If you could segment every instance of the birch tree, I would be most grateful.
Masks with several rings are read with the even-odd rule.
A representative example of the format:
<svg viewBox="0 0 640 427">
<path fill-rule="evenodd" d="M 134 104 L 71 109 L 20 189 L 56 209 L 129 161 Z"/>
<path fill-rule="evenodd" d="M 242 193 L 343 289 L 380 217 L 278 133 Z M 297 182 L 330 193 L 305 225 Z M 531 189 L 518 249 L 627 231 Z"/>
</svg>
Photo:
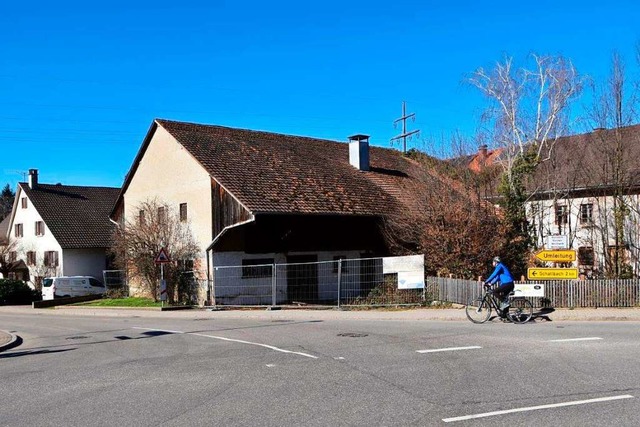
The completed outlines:
<svg viewBox="0 0 640 427">
<path fill-rule="evenodd" d="M 532 243 L 525 207 L 529 195 L 526 186 L 527 177 L 531 175 L 539 163 L 547 161 L 552 157 L 554 144 L 568 129 L 570 107 L 582 91 L 583 81 L 571 62 L 561 56 L 542 56 L 533 54 L 530 58 L 532 67 L 517 67 L 512 57 L 506 57 L 491 69 L 478 68 L 469 78 L 470 83 L 481 91 L 487 100 L 488 105 L 482 117 L 482 132 L 487 140 L 492 142 L 493 146 L 501 151 L 499 162 L 503 169 L 502 182 L 499 189 L 508 230 L 510 251 L 514 256 L 510 261 L 515 272 L 522 274 L 526 266 L 526 254 Z"/>
</svg>

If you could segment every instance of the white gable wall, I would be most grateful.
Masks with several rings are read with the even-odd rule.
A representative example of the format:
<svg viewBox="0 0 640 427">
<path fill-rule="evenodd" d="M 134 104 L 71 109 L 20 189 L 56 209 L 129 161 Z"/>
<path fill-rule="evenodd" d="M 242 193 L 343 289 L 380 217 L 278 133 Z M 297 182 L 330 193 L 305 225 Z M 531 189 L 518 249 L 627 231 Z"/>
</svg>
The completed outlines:
<svg viewBox="0 0 640 427">
<path fill-rule="evenodd" d="M 201 258 L 205 259 L 205 250 L 212 241 L 212 221 L 211 178 L 201 165 L 162 127 L 158 126 L 131 180 L 124 196 L 125 220 L 135 222 L 139 214 L 139 207 L 143 202 L 155 199 L 167 203 L 169 210 L 177 213 L 181 203 L 187 203 L 187 214 L 193 236 L 201 250 Z M 200 265 L 207 266 L 204 261 Z"/>
<path fill-rule="evenodd" d="M 16 192 L 15 214 L 10 224 L 9 239 L 17 241 L 16 251 L 17 253 L 17 259 L 22 259 L 27 264 L 27 252 L 32 251 L 36 252 L 36 266 L 29 266 L 30 272 L 30 285 L 33 286 L 35 276 L 40 276 L 62 274 L 64 266 L 62 249 L 45 222 L 44 236 L 36 236 L 35 229 L 35 225 L 37 221 L 44 221 L 31 202 L 31 200 L 27 200 L 27 208 L 22 208 L 22 198 L 26 196 L 19 185 Z M 58 252 L 59 265 L 57 271 L 44 268 L 44 251 L 54 251 Z M 15 224 L 23 224 L 23 237 L 19 238 L 15 236 Z"/>
</svg>

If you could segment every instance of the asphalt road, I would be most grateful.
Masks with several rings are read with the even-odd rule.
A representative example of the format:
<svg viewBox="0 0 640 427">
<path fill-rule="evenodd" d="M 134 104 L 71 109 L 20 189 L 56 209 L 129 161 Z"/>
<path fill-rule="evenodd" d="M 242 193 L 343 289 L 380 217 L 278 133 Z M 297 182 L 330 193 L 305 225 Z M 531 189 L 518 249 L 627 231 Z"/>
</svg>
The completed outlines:
<svg viewBox="0 0 640 427">
<path fill-rule="evenodd" d="M 525 325 L 495 323 L 475 325 L 468 322 L 320 319 L 289 319 L 285 316 L 244 319 L 201 317 L 193 318 L 69 316 L 39 312 L 32 314 L 0 313 L 0 328 L 22 336 L 23 344 L 0 354 L 0 426 L 115 426 L 171 426 L 228 425 L 257 426 L 316 425 L 383 426 L 437 425 L 640 426 L 640 369 L 637 359 L 640 349 L 640 322 L 541 322 Z"/>
</svg>

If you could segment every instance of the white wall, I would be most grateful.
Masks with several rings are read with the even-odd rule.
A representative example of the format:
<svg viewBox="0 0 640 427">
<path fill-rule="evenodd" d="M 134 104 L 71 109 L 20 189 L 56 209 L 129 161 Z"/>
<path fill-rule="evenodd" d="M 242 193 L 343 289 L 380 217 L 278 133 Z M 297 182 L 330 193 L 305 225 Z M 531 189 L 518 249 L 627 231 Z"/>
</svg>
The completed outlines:
<svg viewBox="0 0 640 427">
<path fill-rule="evenodd" d="M 206 266 L 205 257 L 205 250 L 212 241 L 212 221 L 211 180 L 209 175 L 197 161 L 162 127 L 158 126 L 136 171 L 124 195 L 125 209 L 125 220 L 135 222 L 139 213 L 139 207 L 143 202 L 155 199 L 166 202 L 170 211 L 177 212 L 181 203 L 187 203 L 187 209 L 188 221 L 193 235 L 201 251 L 202 267 Z"/>
<path fill-rule="evenodd" d="M 106 251 L 103 249 L 63 249 L 64 257 L 64 267 L 62 271 L 62 275 L 69 276 L 92 276 L 102 282 L 103 280 L 103 272 L 106 268 Z"/>
<path fill-rule="evenodd" d="M 577 250 L 581 247 L 592 247 L 594 251 L 594 266 L 596 270 L 604 271 L 604 248 L 615 245 L 613 203 L 613 197 L 581 197 L 583 198 L 561 199 L 554 204 L 553 200 L 536 201 L 528 203 L 527 207 L 528 219 L 534 219 L 537 226 L 536 234 L 537 244 L 541 249 L 544 245 L 546 236 L 559 234 L 559 229 L 555 222 L 555 205 L 566 205 L 569 209 L 569 220 L 567 225 L 563 226 L 562 235 L 566 234 L 569 238 L 570 249 Z M 630 250 L 630 262 L 637 275 L 638 271 L 638 246 L 640 246 L 640 236 L 639 199 L 638 195 L 625 196 L 625 202 L 630 208 L 626 219 L 625 232 L 625 242 L 629 244 Z M 582 204 L 593 204 L 593 224 L 584 224 L 580 222 L 580 208 Z M 582 272 L 590 272 L 590 268 L 582 267 L 575 261 L 574 266 L 579 267 Z M 533 213 L 536 209 L 538 213 L 534 218 Z"/>
<path fill-rule="evenodd" d="M 30 266 L 30 280 L 29 284 L 33 286 L 33 282 L 34 276 L 38 275 L 56 273 L 62 272 L 64 268 L 64 262 L 62 249 L 46 224 L 43 236 L 36 236 L 35 231 L 35 223 L 43 220 L 29 199 L 28 204 L 26 209 L 22 208 L 21 199 L 26 196 L 19 185 L 16 194 L 16 206 L 14 218 L 10 225 L 10 239 L 17 241 L 16 251 L 17 253 L 17 259 L 21 259 L 27 262 L 27 251 L 36 251 L 36 262 L 40 265 Z M 58 252 L 59 264 L 58 271 L 43 271 L 44 251 L 54 251 Z M 15 224 L 23 223 L 23 238 L 15 238 Z"/>
</svg>

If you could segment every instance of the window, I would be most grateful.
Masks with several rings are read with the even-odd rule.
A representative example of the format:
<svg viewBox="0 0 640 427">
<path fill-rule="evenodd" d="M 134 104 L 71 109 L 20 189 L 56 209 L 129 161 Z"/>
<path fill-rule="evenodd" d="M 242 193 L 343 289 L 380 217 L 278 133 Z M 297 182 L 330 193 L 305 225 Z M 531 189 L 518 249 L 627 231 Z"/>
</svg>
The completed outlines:
<svg viewBox="0 0 640 427">
<path fill-rule="evenodd" d="M 588 203 L 586 204 L 581 204 L 580 207 L 580 223 L 583 224 L 592 224 L 593 220 L 593 205 L 592 203 Z"/>
<path fill-rule="evenodd" d="M 181 203 L 179 207 L 180 221 L 182 222 L 186 222 L 187 220 L 187 203 Z"/>
<path fill-rule="evenodd" d="M 586 265 L 593 266 L 594 264 L 594 251 L 592 247 L 579 247 L 578 250 L 578 264 L 581 265 Z"/>
<path fill-rule="evenodd" d="M 27 265 L 32 266 L 34 266 L 36 263 L 36 253 L 33 251 L 28 251 L 27 254 Z"/>
<path fill-rule="evenodd" d="M 556 205 L 555 210 L 555 221 L 556 225 L 560 226 L 565 225 L 568 223 L 568 210 L 566 205 Z"/>
<path fill-rule="evenodd" d="M 19 223 L 21 224 L 15 224 L 15 237 L 23 237 L 23 224 Z"/>
<path fill-rule="evenodd" d="M 37 221 L 35 224 L 35 232 L 36 236 L 42 236 L 45 234 L 45 230 L 44 223 L 43 221 Z"/>
<path fill-rule="evenodd" d="M 158 220 L 160 224 L 166 224 L 167 222 L 167 213 L 165 207 L 161 206 L 162 207 L 158 207 L 157 212 L 158 216 Z"/>
<path fill-rule="evenodd" d="M 194 261 L 191 259 L 187 259 L 185 260 L 178 260 L 177 264 L 179 272 L 180 271 L 193 271 L 194 267 Z"/>
<path fill-rule="evenodd" d="M 139 224 L 139 225 L 144 226 L 145 224 L 145 211 L 140 209 L 138 218 Z"/>
<path fill-rule="evenodd" d="M 89 278 L 90 285 L 94 287 L 104 288 L 105 287 L 104 284 L 103 284 L 97 280 L 93 278 Z"/>
<path fill-rule="evenodd" d="M 50 267 L 57 267 L 58 265 L 58 252 L 56 251 L 45 251 L 44 255 L 44 262 L 45 266 Z"/>
<path fill-rule="evenodd" d="M 258 259 L 242 260 L 242 278 L 257 278 L 272 277 L 272 265 L 274 262 L 274 258 L 261 258 L 263 259 Z"/>
<path fill-rule="evenodd" d="M 28 205 L 27 199 L 26 197 L 22 197 L 21 200 L 21 208 L 23 209 L 27 209 Z"/>
<path fill-rule="evenodd" d="M 15 251 L 10 251 L 9 254 L 9 262 L 12 263 L 16 262 L 17 260 L 17 252 Z"/>
</svg>

